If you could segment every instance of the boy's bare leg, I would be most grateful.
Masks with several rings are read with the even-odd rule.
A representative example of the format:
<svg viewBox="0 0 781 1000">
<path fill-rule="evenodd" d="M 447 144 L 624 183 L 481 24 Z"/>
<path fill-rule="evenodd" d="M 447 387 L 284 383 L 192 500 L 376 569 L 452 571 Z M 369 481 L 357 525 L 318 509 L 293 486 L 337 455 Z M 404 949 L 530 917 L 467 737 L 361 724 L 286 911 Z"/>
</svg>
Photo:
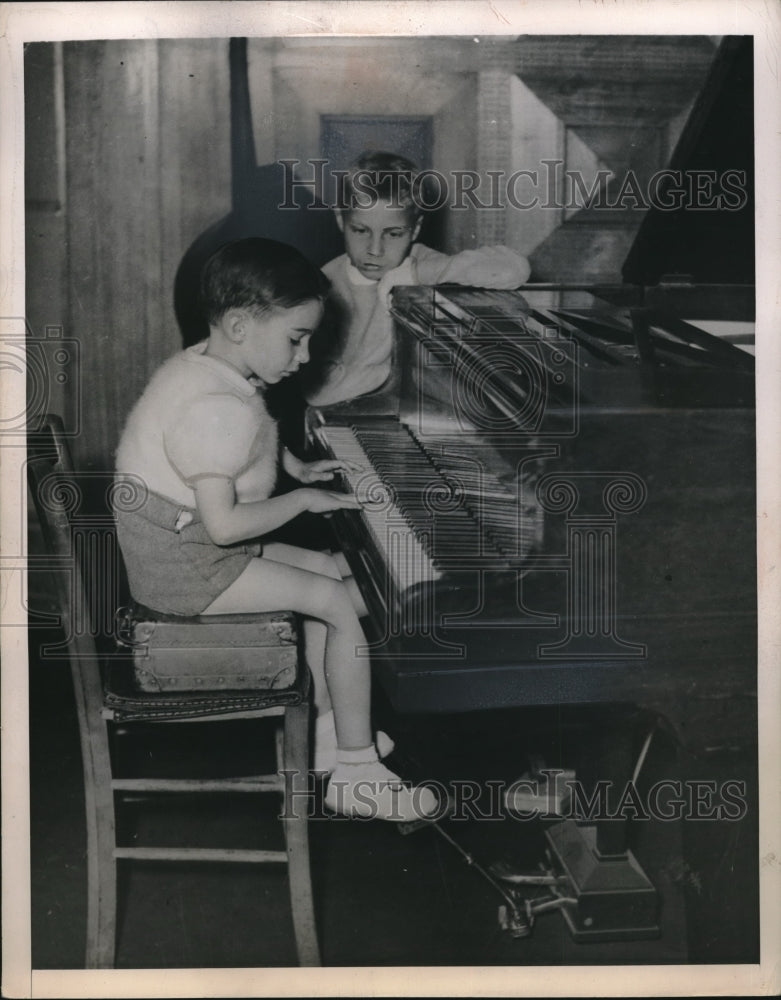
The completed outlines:
<svg viewBox="0 0 781 1000">
<path fill-rule="evenodd" d="M 364 618 L 369 616 L 369 612 L 357 583 L 354 577 L 350 575 L 342 578 L 355 611 L 358 618 Z"/>
<path fill-rule="evenodd" d="M 368 617 L 369 611 L 363 599 L 361 592 L 355 579 L 350 566 L 343 552 L 337 551 L 332 553 L 332 557 L 340 575 L 346 586 L 350 595 L 354 607 L 359 618 Z"/>
<path fill-rule="evenodd" d="M 337 740 L 336 762 L 323 800 L 329 808 L 340 813 L 401 821 L 433 816 L 437 808 L 437 800 L 430 790 L 405 788 L 398 776 L 383 765 L 372 742 L 370 723 L 370 675 L 368 659 L 357 652 L 366 642 L 346 588 L 338 575 L 338 570 L 331 556 L 277 543 L 267 545 L 262 558 L 253 559 L 239 578 L 204 613 L 212 614 L 290 609 L 325 624 L 326 638 L 322 674 L 333 708 Z"/>
<path fill-rule="evenodd" d="M 370 721 L 370 677 L 368 657 L 358 655 L 358 649 L 367 643 L 346 588 L 339 577 L 338 569 L 329 555 L 279 543 L 271 543 L 265 547 L 263 557 L 252 560 L 240 577 L 207 608 L 204 614 L 246 613 L 288 609 L 317 620 L 304 628 L 308 662 L 313 674 L 316 701 L 321 712 L 333 705 L 338 742 L 341 747 L 366 747 L 372 744 Z"/>
</svg>

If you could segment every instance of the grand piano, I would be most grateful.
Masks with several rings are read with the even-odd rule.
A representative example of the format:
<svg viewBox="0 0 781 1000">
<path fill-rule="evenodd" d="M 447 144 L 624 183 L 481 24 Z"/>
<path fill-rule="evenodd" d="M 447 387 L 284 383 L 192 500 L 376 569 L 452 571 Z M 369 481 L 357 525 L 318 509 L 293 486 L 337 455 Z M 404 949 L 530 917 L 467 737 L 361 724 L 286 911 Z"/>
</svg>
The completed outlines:
<svg viewBox="0 0 781 1000">
<path fill-rule="evenodd" d="M 336 512 L 332 524 L 369 607 L 368 636 L 375 676 L 398 712 L 454 712 L 550 705 L 627 705 L 649 713 L 678 746 L 683 778 L 728 773 L 713 763 L 738 755 L 749 790 L 756 776 L 756 596 L 753 227 L 751 85 L 751 39 L 727 39 L 669 165 L 677 169 L 737 167 L 735 149 L 744 155 L 749 197 L 740 213 L 648 212 L 619 283 L 597 287 L 529 285 L 516 294 L 450 286 L 397 288 L 394 293 L 395 356 L 389 383 L 371 395 L 309 413 L 309 438 L 318 454 L 355 460 L 363 469 L 343 482 L 365 502 L 363 512 Z M 602 940 L 658 930 L 648 887 L 626 845 L 626 824 L 596 823 L 596 831 L 567 820 L 547 832 L 557 863 L 572 876 L 581 906 L 565 916 L 575 938 Z M 741 843 L 748 884 L 724 877 L 726 852 L 704 862 L 701 843 L 723 840 L 733 866 L 735 825 L 684 823 L 684 854 L 701 881 L 689 900 L 690 953 L 694 961 L 752 961 L 752 950 L 736 952 L 728 932 L 713 930 L 722 919 L 756 928 L 755 813 L 749 812 Z M 618 883 L 602 927 L 588 916 L 590 893 L 609 895 Z"/>
<path fill-rule="evenodd" d="M 731 738 L 724 724 L 708 734 L 715 702 L 752 699 L 755 656 L 755 582 L 753 357 L 677 316 L 668 325 L 649 307 L 606 308 L 590 293 L 524 289 L 523 295 L 441 287 L 400 289 L 396 293 L 398 394 L 311 414 L 311 434 L 323 454 L 355 461 L 364 468 L 346 484 L 365 504 L 362 513 L 337 512 L 334 527 L 369 605 L 374 657 L 382 683 L 400 711 L 458 711 L 520 704 L 634 700 L 658 709 L 685 743 L 709 745 Z M 637 326 L 653 352 L 653 360 L 642 360 Z"/>
</svg>

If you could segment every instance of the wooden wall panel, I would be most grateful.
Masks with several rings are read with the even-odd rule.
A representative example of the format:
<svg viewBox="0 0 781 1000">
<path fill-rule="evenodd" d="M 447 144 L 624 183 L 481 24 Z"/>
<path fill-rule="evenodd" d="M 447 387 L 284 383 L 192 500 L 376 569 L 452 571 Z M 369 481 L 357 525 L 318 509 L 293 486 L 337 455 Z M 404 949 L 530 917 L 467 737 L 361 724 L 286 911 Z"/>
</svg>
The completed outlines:
<svg viewBox="0 0 781 1000">
<path fill-rule="evenodd" d="M 544 160 L 563 156 L 564 129 L 560 121 L 546 105 L 517 77 L 512 77 L 510 90 L 511 108 L 510 130 L 513 138 L 509 169 L 513 172 L 525 170 L 542 174 Z M 534 202 L 535 191 L 532 181 L 527 175 L 513 182 L 511 193 L 520 207 L 510 205 L 506 211 L 506 236 L 508 245 L 527 256 L 562 223 L 562 210 L 545 205 L 545 197 Z"/>
<path fill-rule="evenodd" d="M 273 63 L 274 53 L 278 45 L 277 40 L 265 38 L 248 39 L 248 80 L 256 157 L 258 166 L 275 161 L 275 113 L 273 89 Z"/>
<path fill-rule="evenodd" d="M 172 303 L 173 278 L 185 249 L 203 229 L 230 210 L 229 92 L 226 40 L 70 42 L 64 46 L 67 195 L 68 330 L 82 344 L 82 435 L 74 445 L 78 462 L 97 469 L 110 466 L 125 417 L 156 367 L 180 346 Z"/>
<path fill-rule="evenodd" d="M 25 157 L 25 314 L 30 333 L 37 339 L 44 339 L 51 327 L 65 335 L 65 315 L 67 298 L 65 276 L 64 108 L 62 102 L 62 49 L 59 43 L 31 43 L 25 47 L 24 70 L 26 152 Z M 62 415 L 68 427 L 74 427 L 68 390 L 76 374 L 77 358 L 69 354 L 70 360 L 52 372 L 43 393 L 30 391 L 30 417 L 40 416 L 43 410 L 50 409 Z"/>
<path fill-rule="evenodd" d="M 515 41 L 515 72 L 527 90 L 561 126 L 557 142 L 548 149 L 547 156 L 561 159 L 563 165 L 556 200 L 560 206 L 568 202 L 564 171 L 586 169 L 585 183 L 590 184 L 598 164 L 613 171 L 615 179 L 610 182 L 613 202 L 630 169 L 642 187 L 651 175 L 666 165 L 670 152 L 669 141 L 679 129 L 679 117 L 700 90 L 716 48 L 707 37 L 694 36 L 522 36 Z M 621 268 L 643 218 L 644 210 L 632 208 L 631 199 L 627 208 L 542 209 L 536 216 L 524 212 L 530 225 L 532 278 L 541 281 L 608 282 L 620 280 Z M 514 156 L 524 158 L 526 151 L 514 136 Z M 540 163 L 524 165 L 540 170 Z"/>
<path fill-rule="evenodd" d="M 489 170 L 503 171 L 505 177 L 510 173 L 513 138 L 511 127 L 512 118 L 511 91 L 512 76 L 515 60 L 514 41 L 505 39 L 485 39 L 480 46 L 480 58 L 481 64 L 478 81 L 477 116 L 478 139 L 477 143 L 478 171 L 487 178 Z M 480 212 L 477 219 L 478 245 L 507 244 L 507 216 L 510 209 L 502 211 L 487 210 Z"/>
<path fill-rule="evenodd" d="M 159 299 L 160 275 L 159 191 L 154 180 L 159 170 L 156 88 L 157 43 L 116 41 L 67 44 L 65 50 L 66 161 L 67 174 L 69 329 L 82 344 L 82 435 L 75 448 L 80 463 L 104 468 L 111 459 L 122 419 L 144 379 L 150 328 L 155 322 L 153 300 Z"/>
<path fill-rule="evenodd" d="M 460 86 L 454 87 L 451 99 L 442 106 L 434 117 L 434 167 L 447 176 L 450 184 L 451 172 L 455 170 L 476 170 L 477 163 L 477 72 L 465 75 Z M 465 198 L 466 209 L 443 212 L 443 252 L 452 253 L 478 245 L 478 219 L 480 212 Z M 485 202 L 489 196 L 482 192 L 477 196 Z"/>
<path fill-rule="evenodd" d="M 155 343 L 155 365 L 181 347 L 180 331 L 176 325 L 173 308 L 173 288 L 176 271 L 186 250 L 203 231 L 228 214 L 231 209 L 230 101 L 228 39 L 161 40 L 159 70 L 162 215 L 162 251 L 161 328 Z"/>
</svg>

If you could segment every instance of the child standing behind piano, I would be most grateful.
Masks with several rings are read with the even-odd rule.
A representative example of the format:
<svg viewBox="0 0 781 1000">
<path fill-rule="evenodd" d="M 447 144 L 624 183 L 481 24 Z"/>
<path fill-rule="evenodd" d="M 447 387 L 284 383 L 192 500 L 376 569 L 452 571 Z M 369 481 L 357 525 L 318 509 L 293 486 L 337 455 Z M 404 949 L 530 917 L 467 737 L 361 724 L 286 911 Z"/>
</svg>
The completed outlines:
<svg viewBox="0 0 781 1000">
<path fill-rule="evenodd" d="M 201 289 L 203 308 L 209 324 L 209 338 L 172 357 L 156 372 L 128 419 L 117 453 L 117 473 L 141 476 L 149 491 L 141 509 L 114 512 L 133 598 L 158 611 L 184 615 L 262 612 L 288 608 L 304 616 L 305 653 L 313 676 L 318 717 L 315 729 L 315 768 L 332 772 L 324 802 L 339 813 L 405 821 L 434 813 L 438 804 L 429 789 L 407 787 L 379 761 L 370 726 L 370 676 L 368 659 L 358 651 L 367 644 L 347 588 L 331 555 L 263 538 L 304 511 L 319 513 L 360 506 L 353 496 L 307 485 L 333 479 L 335 470 L 351 468 L 340 460 L 304 463 L 283 448 L 280 459 L 287 472 L 306 486 L 272 498 L 277 473 L 278 431 L 264 404 L 265 389 L 286 379 L 308 360 L 308 344 L 321 318 L 327 283 L 320 272 L 293 248 L 270 240 L 246 239 L 221 247 L 204 266 Z"/>
<path fill-rule="evenodd" d="M 396 285 L 455 283 L 486 288 L 513 289 L 525 283 L 531 271 L 527 260 L 512 250 L 501 246 L 469 250 L 449 256 L 416 242 L 423 221 L 417 168 L 411 161 L 388 152 L 362 153 L 345 178 L 342 206 L 336 210 L 337 223 L 344 236 L 346 252 L 322 267 L 332 286 L 330 323 L 324 326 L 321 356 L 304 375 L 304 393 L 310 405 L 324 406 L 354 398 L 379 388 L 388 379 L 391 369 L 393 329 L 388 306 L 389 291 Z"/>
</svg>

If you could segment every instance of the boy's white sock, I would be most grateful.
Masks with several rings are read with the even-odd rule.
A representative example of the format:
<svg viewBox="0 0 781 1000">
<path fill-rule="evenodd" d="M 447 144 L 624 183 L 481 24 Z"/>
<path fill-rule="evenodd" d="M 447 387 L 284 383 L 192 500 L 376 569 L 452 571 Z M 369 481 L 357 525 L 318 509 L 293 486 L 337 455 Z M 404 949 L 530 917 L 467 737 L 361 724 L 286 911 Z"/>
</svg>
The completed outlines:
<svg viewBox="0 0 781 1000">
<path fill-rule="evenodd" d="M 314 755 L 313 770 L 331 773 L 336 765 L 337 753 L 337 741 L 333 709 L 324 713 L 318 714 L 315 724 L 314 733 Z M 375 744 L 380 760 L 392 752 L 395 745 L 393 740 L 385 732 L 377 731 Z"/>
<path fill-rule="evenodd" d="M 438 800 L 430 790 L 424 787 L 413 787 L 403 781 L 380 762 L 374 746 L 350 750 L 338 749 L 336 764 L 328 785 L 324 801 L 326 806 L 333 811 L 349 816 L 381 819 L 398 822 L 410 822 L 421 819 L 435 819 L 439 806 Z"/>
</svg>

